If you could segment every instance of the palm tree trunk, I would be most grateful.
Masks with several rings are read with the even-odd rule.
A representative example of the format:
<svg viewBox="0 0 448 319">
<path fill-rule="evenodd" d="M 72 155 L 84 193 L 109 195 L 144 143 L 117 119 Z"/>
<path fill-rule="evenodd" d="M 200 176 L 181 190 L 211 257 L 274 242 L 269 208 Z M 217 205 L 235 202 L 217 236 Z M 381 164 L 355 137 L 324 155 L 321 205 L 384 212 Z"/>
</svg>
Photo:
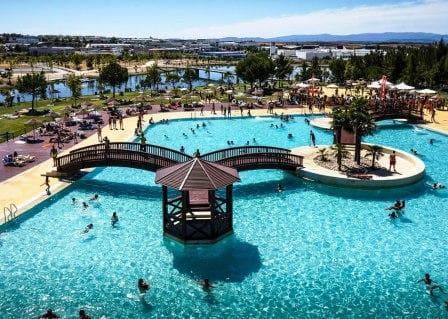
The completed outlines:
<svg viewBox="0 0 448 319">
<path fill-rule="evenodd" d="M 113 96 L 115 99 L 115 87 L 113 84 L 112 88 L 113 92 Z"/>
</svg>

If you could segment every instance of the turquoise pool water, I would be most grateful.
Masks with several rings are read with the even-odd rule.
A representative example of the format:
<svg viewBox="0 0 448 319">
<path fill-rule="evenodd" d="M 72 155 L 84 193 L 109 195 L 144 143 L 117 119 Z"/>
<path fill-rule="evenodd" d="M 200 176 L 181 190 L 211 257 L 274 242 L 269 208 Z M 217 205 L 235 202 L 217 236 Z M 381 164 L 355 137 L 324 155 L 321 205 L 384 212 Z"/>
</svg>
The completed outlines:
<svg viewBox="0 0 448 319">
<path fill-rule="evenodd" d="M 432 180 L 448 183 L 446 156 L 448 152 L 448 137 L 406 125 L 383 127 L 365 140 L 406 150 L 413 148 L 420 152 L 427 166 L 426 181 L 399 189 L 359 190 L 332 187 L 303 180 L 281 171 L 254 171 L 241 173 L 242 182 L 234 188 L 234 235 L 213 246 L 184 247 L 162 237 L 161 190 L 154 182 L 154 174 L 133 169 L 113 168 L 97 169 L 57 195 L 37 206 L 17 221 L 0 229 L 0 318 L 35 318 L 50 307 L 64 318 L 76 318 L 78 309 L 83 308 L 94 318 L 254 318 L 427 318 L 448 317 L 442 303 L 448 296 L 438 292 L 434 298 L 427 294 L 423 285 L 415 283 L 427 272 L 448 290 L 448 221 L 447 217 L 448 191 L 430 191 L 425 183 Z M 196 129 L 203 120 L 174 121 L 167 125 L 155 125 L 147 131 L 148 141 L 178 149 L 183 145 L 190 154 L 198 147 L 202 152 L 227 147 L 227 140 L 233 140 L 236 146 L 255 139 L 258 144 L 292 147 L 309 144 L 309 128 L 300 116 L 283 128 L 270 128 L 271 123 L 280 125 L 280 120 L 269 118 L 218 120 L 204 120 L 207 127 Z M 389 221 L 384 208 L 398 198 L 407 199 L 405 218 Z M 135 286 L 139 276 L 150 280 L 152 287 L 144 303 L 138 300 Z M 85 210 L 71 203 L 71 197 L 86 201 L 94 193 L 100 194 L 100 200 Z M 210 293 L 205 293 L 197 283 L 200 278 L 210 278 L 217 287 Z M 318 144 L 331 142 L 331 134 L 315 129 Z M 120 218 L 119 226 L 113 230 L 109 222 L 112 211 L 117 211 Z M 81 235 L 81 230 L 91 222 L 95 227 L 88 235 Z M 279 182 L 285 185 L 284 193 L 275 193 L 275 186 Z M 430 138 L 437 139 L 433 146 L 428 143 Z M 288 132 L 294 135 L 293 141 L 287 139 Z M 195 138 L 190 129 L 195 129 Z"/>
</svg>

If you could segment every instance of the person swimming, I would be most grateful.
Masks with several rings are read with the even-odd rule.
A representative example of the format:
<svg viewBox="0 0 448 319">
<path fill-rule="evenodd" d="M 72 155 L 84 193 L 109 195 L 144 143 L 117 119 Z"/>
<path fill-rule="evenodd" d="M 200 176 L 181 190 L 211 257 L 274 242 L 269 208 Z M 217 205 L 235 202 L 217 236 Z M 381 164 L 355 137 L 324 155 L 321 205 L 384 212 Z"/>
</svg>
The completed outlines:
<svg viewBox="0 0 448 319">
<path fill-rule="evenodd" d="M 254 137 L 252 141 L 254 144 L 256 143 L 256 139 Z"/>
<path fill-rule="evenodd" d="M 391 206 L 385 209 L 387 210 L 391 210 L 400 211 L 405 208 L 405 200 L 396 200 L 396 202 Z"/>
<path fill-rule="evenodd" d="M 181 146 L 180 151 L 180 152 L 184 153 L 185 151 L 185 150 L 184 146 Z"/>
<path fill-rule="evenodd" d="M 92 224 L 88 224 L 82 232 L 82 234 L 86 234 L 87 233 L 92 229 L 93 229 L 93 224 L 91 223 Z"/>
<path fill-rule="evenodd" d="M 292 133 L 289 133 L 288 135 L 288 139 L 292 139 L 293 137 Z"/>
<path fill-rule="evenodd" d="M 77 204 L 77 199 L 76 198 L 72 198 L 72 203 L 73 205 Z"/>
<path fill-rule="evenodd" d="M 85 202 L 82 203 L 83 209 L 86 209 L 90 206 Z"/>
<path fill-rule="evenodd" d="M 443 288 L 437 283 L 432 280 L 429 273 L 426 273 L 423 278 L 417 281 L 418 283 L 422 282 L 426 285 L 426 289 L 428 290 L 430 295 L 433 295 L 433 291 L 436 289 L 438 289 L 443 292 L 444 292 Z"/>
<path fill-rule="evenodd" d="M 99 199 L 99 195 L 98 194 L 94 194 L 89 200 L 91 201 L 95 201 Z"/>
<path fill-rule="evenodd" d="M 202 124 L 202 127 L 206 127 L 206 123 L 204 121 Z"/>
<path fill-rule="evenodd" d="M 202 281 L 201 282 L 202 288 L 203 290 L 208 292 L 213 288 L 214 288 L 216 287 L 211 284 L 209 279 L 207 278 Z"/>
<path fill-rule="evenodd" d="M 431 187 L 432 187 L 433 190 L 444 189 L 445 187 L 446 186 L 440 183 L 436 182 L 437 183 L 433 183 Z"/>
<path fill-rule="evenodd" d="M 429 144 L 433 145 L 435 141 L 436 140 L 431 138 L 429 141 Z"/>
<path fill-rule="evenodd" d="M 392 211 L 392 212 L 388 214 L 389 218 L 393 220 L 397 218 L 398 216 L 396 211 Z"/>
<path fill-rule="evenodd" d="M 279 193 L 284 191 L 284 189 L 283 185 L 279 183 L 277 186 L 277 192 L 279 192 Z"/>
<path fill-rule="evenodd" d="M 410 153 L 413 153 L 415 155 L 419 155 L 417 151 L 414 149 L 409 150 L 412 152 Z"/>
<path fill-rule="evenodd" d="M 169 139 L 169 138 L 166 134 L 164 135 L 165 139 Z"/>
<path fill-rule="evenodd" d="M 150 287 L 151 286 L 147 283 L 146 283 L 144 279 L 140 278 L 139 280 L 138 278 L 138 283 L 137 285 L 138 289 L 141 294 L 145 294 L 149 291 Z"/>
<path fill-rule="evenodd" d="M 187 137 L 187 134 L 186 133 L 182 133 L 185 138 Z"/>
<path fill-rule="evenodd" d="M 39 317 L 41 319 L 51 319 L 60 318 L 57 314 L 52 311 L 52 309 L 48 309 L 47 312 Z"/>
<path fill-rule="evenodd" d="M 251 144 L 250 143 L 249 141 L 246 141 L 246 144 L 247 146 Z"/>
<path fill-rule="evenodd" d="M 79 319 L 91 319 L 91 317 L 86 314 L 85 310 L 81 309 L 79 312 Z"/>
</svg>

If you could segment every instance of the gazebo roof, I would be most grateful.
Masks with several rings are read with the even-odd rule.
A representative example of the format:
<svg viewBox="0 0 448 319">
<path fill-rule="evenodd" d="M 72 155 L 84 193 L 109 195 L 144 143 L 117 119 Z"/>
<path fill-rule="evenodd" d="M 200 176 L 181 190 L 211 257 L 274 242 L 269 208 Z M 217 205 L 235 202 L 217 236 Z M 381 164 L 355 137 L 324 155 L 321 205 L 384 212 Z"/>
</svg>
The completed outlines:
<svg viewBox="0 0 448 319">
<path fill-rule="evenodd" d="M 180 190 L 214 190 L 234 183 L 235 182 L 240 180 L 237 170 L 229 167 L 206 161 L 199 157 L 195 157 L 189 161 L 169 167 L 157 170 L 156 175 L 155 182 L 159 184 Z"/>
</svg>

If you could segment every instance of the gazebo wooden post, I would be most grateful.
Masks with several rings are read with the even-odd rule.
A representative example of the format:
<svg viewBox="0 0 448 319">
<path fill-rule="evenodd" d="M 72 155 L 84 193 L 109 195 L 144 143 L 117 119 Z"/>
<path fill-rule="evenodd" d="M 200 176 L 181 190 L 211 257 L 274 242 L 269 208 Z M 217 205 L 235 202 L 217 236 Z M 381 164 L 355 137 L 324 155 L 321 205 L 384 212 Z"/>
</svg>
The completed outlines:
<svg viewBox="0 0 448 319">
<path fill-rule="evenodd" d="M 163 231 L 165 234 L 165 229 L 168 222 L 168 194 L 167 186 L 162 185 L 162 200 L 163 218 Z"/>
<path fill-rule="evenodd" d="M 233 184 L 231 184 L 226 186 L 226 212 L 228 223 L 229 229 L 232 230 L 233 228 Z"/>
<path fill-rule="evenodd" d="M 211 229 L 211 235 L 213 238 L 216 234 L 215 220 L 216 216 L 215 209 L 216 211 L 216 203 L 215 190 L 208 190 L 208 200 L 210 207 L 210 217 L 211 221 L 210 225 Z"/>
<path fill-rule="evenodd" d="M 190 209 L 189 195 L 189 191 L 182 191 L 182 232 L 183 234 L 182 235 L 184 240 L 188 239 L 187 236 L 187 216 L 186 218 L 187 213 Z"/>
</svg>

